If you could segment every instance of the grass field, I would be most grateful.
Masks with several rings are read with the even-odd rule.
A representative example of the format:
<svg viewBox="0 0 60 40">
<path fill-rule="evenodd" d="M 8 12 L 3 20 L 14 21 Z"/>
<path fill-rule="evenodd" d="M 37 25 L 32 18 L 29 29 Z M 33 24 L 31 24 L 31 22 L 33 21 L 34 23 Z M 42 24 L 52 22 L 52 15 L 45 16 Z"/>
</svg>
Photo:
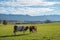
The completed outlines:
<svg viewBox="0 0 60 40">
<path fill-rule="evenodd" d="M 30 34 L 28 29 L 24 35 L 23 32 L 17 32 L 17 35 L 15 37 L 13 34 L 13 26 L 15 25 L 11 24 L 13 25 L 0 25 L 0 40 L 60 40 L 60 23 L 50 23 L 46 24 L 37 24 L 37 32 L 31 33 Z M 25 25 L 31 25 L 29 24 L 24 24 Z M 23 24 L 22 24 L 22 25 L 23 25 Z"/>
</svg>

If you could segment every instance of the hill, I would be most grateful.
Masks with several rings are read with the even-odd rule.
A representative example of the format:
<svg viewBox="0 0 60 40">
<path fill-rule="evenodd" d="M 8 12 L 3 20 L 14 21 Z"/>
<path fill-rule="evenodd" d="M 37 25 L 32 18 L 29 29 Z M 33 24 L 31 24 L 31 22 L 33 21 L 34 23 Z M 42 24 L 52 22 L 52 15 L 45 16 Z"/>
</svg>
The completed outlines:
<svg viewBox="0 0 60 40">
<path fill-rule="evenodd" d="M 60 15 L 48 15 L 38 16 L 34 16 L 24 15 L 20 15 L 8 14 L 0 14 L 0 20 L 9 20 L 22 21 L 43 21 L 47 20 L 56 21 L 60 21 L 60 17 L 59 19 Z"/>
</svg>

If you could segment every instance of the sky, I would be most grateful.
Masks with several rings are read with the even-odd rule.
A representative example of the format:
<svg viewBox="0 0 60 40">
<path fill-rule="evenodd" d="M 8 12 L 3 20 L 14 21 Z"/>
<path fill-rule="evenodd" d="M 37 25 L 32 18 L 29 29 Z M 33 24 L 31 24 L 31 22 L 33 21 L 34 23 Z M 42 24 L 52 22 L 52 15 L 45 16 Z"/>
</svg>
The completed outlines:
<svg viewBox="0 0 60 40">
<path fill-rule="evenodd" d="M 35 16 L 46 15 L 60 15 L 60 0 L 0 0 L 0 14 L 16 14 L 20 15 L 18 14 L 25 15 Z"/>
</svg>

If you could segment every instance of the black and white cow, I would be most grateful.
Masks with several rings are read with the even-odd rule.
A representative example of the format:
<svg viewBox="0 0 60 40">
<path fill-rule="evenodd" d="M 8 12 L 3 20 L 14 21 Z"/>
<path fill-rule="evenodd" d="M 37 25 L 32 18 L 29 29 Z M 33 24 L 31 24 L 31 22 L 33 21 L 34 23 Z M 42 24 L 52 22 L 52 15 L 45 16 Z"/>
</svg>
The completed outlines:
<svg viewBox="0 0 60 40">
<path fill-rule="evenodd" d="M 15 24 L 14 28 L 14 32 L 13 30 L 15 36 L 16 34 L 16 32 L 21 31 L 23 31 L 24 34 L 26 30 L 27 31 L 28 30 L 28 26 L 16 26 Z"/>
<path fill-rule="evenodd" d="M 26 30 L 27 32 L 28 28 L 30 32 L 35 32 L 33 31 L 37 32 L 37 27 L 35 26 L 19 26 L 15 25 L 14 28 L 14 32 L 13 30 L 15 36 L 17 34 L 15 33 L 19 31 L 23 31 L 24 34 Z"/>
</svg>

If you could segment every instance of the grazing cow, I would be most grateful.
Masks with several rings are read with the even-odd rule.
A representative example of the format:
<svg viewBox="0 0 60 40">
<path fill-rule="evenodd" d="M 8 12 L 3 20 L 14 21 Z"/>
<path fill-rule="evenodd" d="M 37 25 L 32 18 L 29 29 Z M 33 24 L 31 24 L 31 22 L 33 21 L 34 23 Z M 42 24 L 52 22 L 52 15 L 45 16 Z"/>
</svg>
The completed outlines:
<svg viewBox="0 0 60 40">
<path fill-rule="evenodd" d="M 23 31 L 23 32 L 27 31 L 28 27 L 29 26 L 24 27 L 26 26 L 16 26 L 15 24 L 14 29 L 14 35 L 16 35 L 16 32 L 19 31 Z"/>
<path fill-rule="evenodd" d="M 30 32 L 32 32 L 36 31 L 37 33 L 37 27 L 35 26 L 30 26 L 29 28 Z"/>
</svg>

